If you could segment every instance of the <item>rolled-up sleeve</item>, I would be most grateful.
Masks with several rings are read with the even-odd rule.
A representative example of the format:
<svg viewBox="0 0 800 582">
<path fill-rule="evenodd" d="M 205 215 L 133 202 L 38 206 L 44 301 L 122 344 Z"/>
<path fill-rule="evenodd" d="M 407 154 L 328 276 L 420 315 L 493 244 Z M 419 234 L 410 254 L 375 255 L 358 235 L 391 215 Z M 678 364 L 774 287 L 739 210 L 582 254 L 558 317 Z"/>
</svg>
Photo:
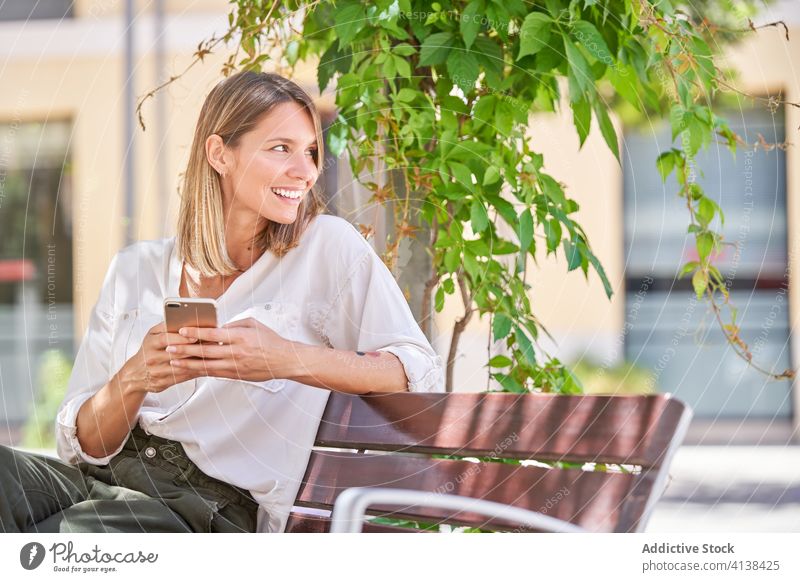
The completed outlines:
<svg viewBox="0 0 800 582">
<path fill-rule="evenodd" d="M 401 362 L 408 380 L 408 390 L 415 392 L 444 392 L 443 362 L 441 356 L 436 353 L 418 325 L 403 294 L 391 273 L 375 252 L 370 247 L 353 266 L 325 319 L 325 333 L 334 348 L 362 351 L 385 351 L 395 354 Z"/>
<path fill-rule="evenodd" d="M 114 288 L 118 254 L 112 260 L 104 280 L 98 300 L 91 313 L 88 325 L 77 354 L 69 381 L 66 395 L 60 406 L 56 419 L 55 427 L 57 455 L 65 462 L 73 464 L 84 462 L 96 465 L 104 465 L 121 450 L 122 444 L 113 454 L 100 458 L 90 456 L 83 451 L 78 440 L 76 421 L 81 406 L 107 383 L 110 377 L 110 357 L 112 341 L 112 324 L 114 309 Z"/>
</svg>

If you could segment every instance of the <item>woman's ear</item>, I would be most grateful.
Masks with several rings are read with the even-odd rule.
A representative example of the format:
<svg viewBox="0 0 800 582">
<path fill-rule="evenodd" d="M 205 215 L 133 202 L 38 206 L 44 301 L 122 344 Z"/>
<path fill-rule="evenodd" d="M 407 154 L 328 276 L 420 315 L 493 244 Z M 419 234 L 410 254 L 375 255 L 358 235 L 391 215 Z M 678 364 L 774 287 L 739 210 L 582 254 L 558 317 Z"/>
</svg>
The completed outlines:
<svg viewBox="0 0 800 582">
<path fill-rule="evenodd" d="M 206 139 L 205 148 L 207 159 L 211 166 L 223 177 L 230 171 L 230 167 L 226 158 L 226 148 L 222 139 L 219 135 L 213 134 Z"/>
</svg>

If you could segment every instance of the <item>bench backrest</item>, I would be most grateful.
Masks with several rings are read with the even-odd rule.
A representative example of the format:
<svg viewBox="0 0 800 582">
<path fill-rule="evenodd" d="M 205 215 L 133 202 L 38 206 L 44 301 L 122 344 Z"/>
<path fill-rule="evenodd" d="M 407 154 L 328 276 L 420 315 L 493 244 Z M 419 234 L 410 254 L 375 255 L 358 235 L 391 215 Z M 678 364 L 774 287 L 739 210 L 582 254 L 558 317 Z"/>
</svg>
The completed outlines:
<svg viewBox="0 0 800 582">
<path fill-rule="evenodd" d="M 333 392 L 330 397 L 295 506 L 330 510 L 340 492 L 350 487 L 391 487 L 469 496 L 503 503 L 544 513 L 599 532 L 641 531 L 663 490 L 671 457 L 684 436 L 691 414 L 686 406 L 669 395 L 631 396 L 574 396 L 496 393 L 418 394 L 412 393 L 354 396 Z M 516 529 L 515 524 L 464 513 L 453 516 L 446 509 L 372 507 L 370 513 L 417 521 L 477 526 L 488 529 Z M 330 518 L 292 513 L 286 532 L 328 531 Z M 623 464 L 637 466 L 632 472 L 596 471 L 546 466 L 554 462 Z M 528 465 L 437 458 L 431 455 L 535 460 L 543 463 Z M 363 531 L 395 531 L 389 526 L 367 525 Z"/>
</svg>

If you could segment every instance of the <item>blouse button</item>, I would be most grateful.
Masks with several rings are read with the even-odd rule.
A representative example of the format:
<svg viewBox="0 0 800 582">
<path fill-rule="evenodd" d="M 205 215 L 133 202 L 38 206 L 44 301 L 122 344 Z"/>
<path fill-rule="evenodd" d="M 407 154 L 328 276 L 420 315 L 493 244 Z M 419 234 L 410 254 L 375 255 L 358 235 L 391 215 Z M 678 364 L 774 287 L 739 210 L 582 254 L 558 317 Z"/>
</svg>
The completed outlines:
<svg viewBox="0 0 800 582">
<path fill-rule="evenodd" d="M 265 304 L 265 310 L 271 310 L 272 305 L 270 304 Z"/>
<path fill-rule="evenodd" d="M 152 458 L 156 456 L 156 452 L 155 448 L 151 447 L 147 447 L 144 452 L 145 454 L 148 458 Z"/>
</svg>

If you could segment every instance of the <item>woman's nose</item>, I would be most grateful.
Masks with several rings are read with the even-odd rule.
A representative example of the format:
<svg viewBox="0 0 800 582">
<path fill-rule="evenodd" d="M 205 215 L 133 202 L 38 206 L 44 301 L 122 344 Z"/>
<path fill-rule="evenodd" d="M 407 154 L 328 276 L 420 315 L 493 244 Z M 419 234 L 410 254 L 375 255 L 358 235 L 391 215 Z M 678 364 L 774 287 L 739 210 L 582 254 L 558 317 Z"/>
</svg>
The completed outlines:
<svg viewBox="0 0 800 582">
<path fill-rule="evenodd" d="M 291 158 L 287 172 L 290 177 L 303 180 L 308 182 L 312 182 L 316 179 L 318 171 L 314 159 L 304 152 L 302 153 L 296 154 Z"/>
</svg>

